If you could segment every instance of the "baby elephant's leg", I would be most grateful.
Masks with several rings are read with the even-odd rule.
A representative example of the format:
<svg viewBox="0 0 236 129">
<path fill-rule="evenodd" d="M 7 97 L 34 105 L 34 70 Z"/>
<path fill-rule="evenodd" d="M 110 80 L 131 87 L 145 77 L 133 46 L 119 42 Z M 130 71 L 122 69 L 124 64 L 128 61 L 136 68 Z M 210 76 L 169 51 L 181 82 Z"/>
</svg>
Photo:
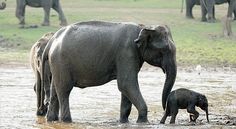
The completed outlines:
<svg viewBox="0 0 236 129">
<path fill-rule="evenodd" d="M 167 110 L 166 108 L 164 115 L 161 120 L 160 123 L 163 124 L 164 124 L 167 117 L 169 115 Z"/>
<path fill-rule="evenodd" d="M 195 106 L 190 106 L 187 108 L 187 112 L 190 113 L 190 121 L 192 122 L 196 122 L 196 120 L 199 116 L 199 113 L 195 110 Z"/>
<path fill-rule="evenodd" d="M 190 118 L 190 122 L 194 122 L 194 115 L 192 114 L 189 115 Z"/>
<path fill-rule="evenodd" d="M 175 120 L 178 113 L 178 109 L 172 109 L 171 113 L 171 117 L 170 124 L 175 124 Z"/>
</svg>

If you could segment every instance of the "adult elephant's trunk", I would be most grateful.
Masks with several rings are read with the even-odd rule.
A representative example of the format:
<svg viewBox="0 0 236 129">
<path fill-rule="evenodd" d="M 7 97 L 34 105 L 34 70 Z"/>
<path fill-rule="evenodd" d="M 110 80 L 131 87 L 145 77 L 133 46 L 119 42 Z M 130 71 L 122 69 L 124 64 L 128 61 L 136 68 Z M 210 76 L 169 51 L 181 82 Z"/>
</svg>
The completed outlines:
<svg viewBox="0 0 236 129">
<path fill-rule="evenodd" d="M 162 104 L 164 111 L 166 106 L 166 101 L 168 96 L 170 93 L 175 81 L 177 72 L 176 55 L 175 46 L 172 44 L 169 46 L 173 48 L 170 50 L 174 50 L 172 51 L 163 57 L 163 60 L 162 67 L 165 71 L 166 73 L 166 77 L 164 86 L 162 94 Z"/>
<path fill-rule="evenodd" d="M 6 8 L 6 4 L 7 3 L 3 2 L 2 3 L 0 6 L 0 10 L 2 10 Z"/>
</svg>

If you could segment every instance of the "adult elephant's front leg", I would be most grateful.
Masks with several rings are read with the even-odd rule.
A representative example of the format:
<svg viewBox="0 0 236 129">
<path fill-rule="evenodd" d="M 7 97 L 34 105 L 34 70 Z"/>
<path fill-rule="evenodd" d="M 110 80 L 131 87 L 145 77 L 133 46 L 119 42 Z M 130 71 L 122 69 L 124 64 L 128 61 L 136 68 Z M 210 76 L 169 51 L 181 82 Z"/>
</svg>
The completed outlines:
<svg viewBox="0 0 236 129">
<path fill-rule="evenodd" d="M 18 19 L 19 19 L 19 23 L 21 26 L 19 27 L 24 27 L 25 21 L 25 10 L 26 2 L 23 0 L 17 0 L 16 10 L 15 14 Z"/>
<path fill-rule="evenodd" d="M 137 76 L 139 69 L 139 63 L 132 62 L 132 59 L 125 58 L 127 59 L 123 59 L 121 63 L 120 61 L 117 66 L 117 77 L 118 87 L 122 94 L 128 98 L 132 103 L 137 108 L 139 116 L 138 117 L 137 123 L 148 122 L 147 115 L 147 106 L 141 94 L 138 83 Z M 125 99 L 126 101 L 127 103 L 127 99 Z M 127 109 L 126 111 L 128 111 Z"/>
<path fill-rule="evenodd" d="M 50 7 L 46 7 L 42 8 L 44 9 L 44 20 L 42 24 L 42 26 L 49 26 L 50 24 L 49 18 L 50 14 Z"/>
<path fill-rule="evenodd" d="M 128 122 L 128 118 L 130 114 L 132 105 L 131 101 L 123 94 L 121 95 L 121 99 L 120 114 L 120 122 L 123 123 L 127 123 Z"/>
</svg>

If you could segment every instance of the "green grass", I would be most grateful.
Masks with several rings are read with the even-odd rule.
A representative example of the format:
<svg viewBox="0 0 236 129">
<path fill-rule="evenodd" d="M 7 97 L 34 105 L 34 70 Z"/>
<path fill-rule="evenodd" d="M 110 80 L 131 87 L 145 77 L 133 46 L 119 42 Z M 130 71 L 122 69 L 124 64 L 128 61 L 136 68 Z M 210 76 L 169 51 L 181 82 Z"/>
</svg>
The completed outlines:
<svg viewBox="0 0 236 129">
<path fill-rule="evenodd" d="M 219 6 L 216 6 L 216 14 L 217 22 L 212 24 L 200 22 L 200 7 L 198 6 L 194 7 L 193 15 L 195 16 L 195 20 L 187 19 L 185 18 L 184 13 L 180 13 L 181 4 L 181 0 L 106 0 L 61 0 L 61 2 L 64 12 L 69 23 L 91 20 L 120 21 L 129 21 L 148 25 L 157 24 L 166 24 L 170 26 L 177 49 L 177 60 L 178 64 L 183 66 L 200 64 L 205 65 L 212 65 L 223 66 L 227 65 L 236 66 L 236 38 L 230 39 L 222 37 L 222 26 L 220 20 L 226 13 L 227 9 L 227 4 Z M 36 29 L 18 29 L 18 20 L 15 16 L 15 1 L 7 1 L 7 9 L 0 11 L 0 36 L 4 37 L 9 45 L 0 45 L 0 62 L 13 62 L 11 61 L 27 62 L 29 57 L 28 57 L 31 46 L 45 33 L 51 31 L 55 31 L 60 28 L 57 13 L 52 9 L 50 19 L 51 23 L 51 27 L 41 27 L 40 25 L 43 19 L 43 10 L 40 8 L 36 8 L 26 7 L 26 21 L 27 25 L 37 24 L 40 27 Z M 232 26 L 233 32 L 236 33 L 236 22 L 232 22 Z"/>
</svg>

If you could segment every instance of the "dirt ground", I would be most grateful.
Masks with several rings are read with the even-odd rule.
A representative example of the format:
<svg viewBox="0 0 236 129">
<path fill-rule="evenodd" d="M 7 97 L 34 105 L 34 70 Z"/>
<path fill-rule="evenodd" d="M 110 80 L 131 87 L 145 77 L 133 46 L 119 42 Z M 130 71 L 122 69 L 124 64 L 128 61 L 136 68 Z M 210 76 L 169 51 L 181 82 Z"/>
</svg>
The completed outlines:
<svg viewBox="0 0 236 129">
<path fill-rule="evenodd" d="M 109 128 L 158 128 L 197 129 L 201 128 L 206 129 L 236 129 L 236 70 L 231 68 L 203 68 L 200 75 L 192 68 L 178 68 L 178 73 L 175 85 L 173 89 L 184 87 L 204 94 L 207 96 L 209 103 L 209 114 L 210 124 L 206 122 L 205 112 L 197 108 L 200 114 L 196 124 L 189 123 L 186 110 L 180 110 L 175 125 L 170 125 L 168 118 L 165 125 L 158 124 L 163 114 L 163 110 L 161 104 L 161 97 L 162 89 L 164 84 L 165 74 L 158 68 L 147 66 L 144 67 L 139 74 L 139 82 L 142 93 L 148 106 L 148 118 L 150 123 L 146 124 L 136 124 L 137 114 L 137 110 L 133 107 L 130 117 L 130 123 L 126 124 L 122 124 L 118 123 L 119 117 L 120 97 L 120 93 L 117 88 L 116 81 L 112 81 L 102 86 L 82 89 L 74 88 L 70 96 L 70 106 L 73 122 L 72 124 L 58 123 L 49 123 L 45 122 L 45 118 L 36 116 L 36 96 L 33 90 L 34 76 L 31 69 L 27 66 L 5 65 L 0 67 L 0 128 L 8 129 L 19 128 L 29 129 L 32 128 L 40 128 L 49 129 L 56 128 L 61 129 L 86 128 L 90 129 Z"/>
</svg>

